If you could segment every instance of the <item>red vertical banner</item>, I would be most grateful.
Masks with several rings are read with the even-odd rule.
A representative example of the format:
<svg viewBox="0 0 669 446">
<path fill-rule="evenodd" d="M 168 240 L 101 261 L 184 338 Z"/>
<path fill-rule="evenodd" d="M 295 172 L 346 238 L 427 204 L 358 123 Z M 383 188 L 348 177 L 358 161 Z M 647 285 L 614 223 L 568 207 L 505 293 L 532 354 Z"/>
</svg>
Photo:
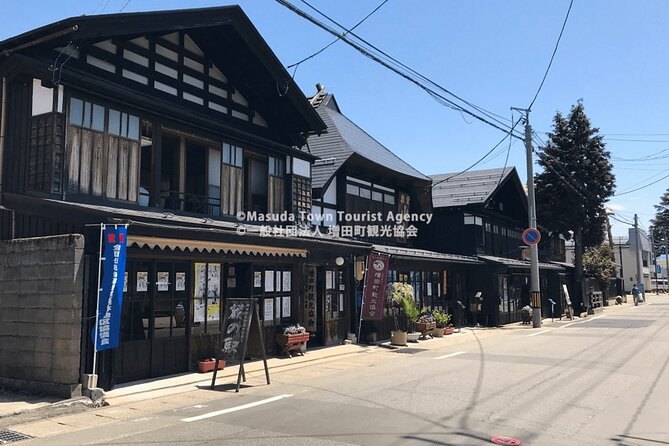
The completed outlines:
<svg viewBox="0 0 669 446">
<path fill-rule="evenodd" d="M 382 320 L 386 292 L 387 276 L 389 268 L 389 256 L 372 252 L 368 257 L 365 277 L 363 298 L 361 315 L 363 320 Z"/>
</svg>

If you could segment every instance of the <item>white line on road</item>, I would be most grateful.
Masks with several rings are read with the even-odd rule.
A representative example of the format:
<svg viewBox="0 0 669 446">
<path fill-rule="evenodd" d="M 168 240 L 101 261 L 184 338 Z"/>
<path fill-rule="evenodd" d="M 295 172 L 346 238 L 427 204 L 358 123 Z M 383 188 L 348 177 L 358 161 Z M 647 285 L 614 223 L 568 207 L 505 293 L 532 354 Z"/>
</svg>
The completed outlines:
<svg viewBox="0 0 669 446">
<path fill-rule="evenodd" d="M 590 321 L 604 317 L 606 315 L 601 315 L 599 316 L 594 317 L 590 318 L 587 318 L 586 320 L 570 323 L 565 325 L 559 328 L 565 328 L 573 325 L 585 323 Z"/>
<path fill-rule="evenodd" d="M 547 330 L 545 330 L 537 332 L 527 335 L 529 337 L 536 336 L 545 333 L 551 332 L 553 330 L 549 329 Z"/>
<path fill-rule="evenodd" d="M 467 352 L 462 351 L 458 351 L 460 352 L 457 352 L 441 356 L 433 358 L 436 360 L 445 359 L 447 358 L 457 356 L 465 353 Z"/>
<path fill-rule="evenodd" d="M 273 402 L 286 398 L 294 396 L 289 394 L 279 395 L 280 396 L 273 397 L 247 404 L 230 408 L 212 412 L 197 416 L 182 419 L 181 421 L 186 422 L 192 422 L 217 416 L 246 409 Z"/>
</svg>

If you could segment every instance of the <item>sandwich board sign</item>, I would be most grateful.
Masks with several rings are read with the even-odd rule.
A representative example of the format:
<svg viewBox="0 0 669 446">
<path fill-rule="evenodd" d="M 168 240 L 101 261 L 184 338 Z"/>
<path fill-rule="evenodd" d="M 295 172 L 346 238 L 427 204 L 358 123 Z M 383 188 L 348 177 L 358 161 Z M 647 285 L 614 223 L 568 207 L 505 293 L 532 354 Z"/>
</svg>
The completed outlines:
<svg viewBox="0 0 669 446">
<path fill-rule="evenodd" d="M 255 318 L 260 340 L 267 383 L 269 385 L 270 381 L 260 321 L 259 320 L 257 301 L 255 298 L 228 298 L 225 302 L 224 317 L 220 335 L 221 339 L 220 347 L 217 352 L 214 373 L 212 378 L 211 389 L 214 389 L 219 362 L 221 360 L 231 361 L 236 360 L 240 362 L 237 383 L 236 392 L 239 392 L 241 378 L 245 381 L 244 360 L 246 353 L 252 319 Z"/>
</svg>

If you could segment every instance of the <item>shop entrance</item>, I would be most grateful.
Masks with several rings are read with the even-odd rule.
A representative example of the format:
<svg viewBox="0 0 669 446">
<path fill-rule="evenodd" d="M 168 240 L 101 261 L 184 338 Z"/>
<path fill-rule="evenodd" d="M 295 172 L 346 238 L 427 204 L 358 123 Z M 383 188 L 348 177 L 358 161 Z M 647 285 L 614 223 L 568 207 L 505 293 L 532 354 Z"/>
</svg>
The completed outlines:
<svg viewBox="0 0 669 446">
<path fill-rule="evenodd" d="M 157 262 L 129 260 L 126 265 L 127 277 L 125 282 L 121 326 L 121 341 L 118 349 L 115 353 L 113 379 L 115 384 L 188 371 L 188 346 L 189 310 L 187 262 Z"/>
</svg>

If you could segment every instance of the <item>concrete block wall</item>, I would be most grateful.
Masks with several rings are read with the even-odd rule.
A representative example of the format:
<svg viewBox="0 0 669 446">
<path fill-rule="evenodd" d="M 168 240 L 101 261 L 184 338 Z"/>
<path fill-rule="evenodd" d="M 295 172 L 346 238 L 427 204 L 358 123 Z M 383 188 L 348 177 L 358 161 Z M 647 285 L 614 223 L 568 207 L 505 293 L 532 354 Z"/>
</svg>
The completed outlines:
<svg viewBox="0 0 669 446">
<path fill-rule="evenodd" d="M 21 239 L 0 242 L 0 384 L 15 389 L 62 396 L 68 398 L 82 394 L 79 382 L 81 332 L 82 328 L 84 236 L 77 234 Z"/>
</svg>

